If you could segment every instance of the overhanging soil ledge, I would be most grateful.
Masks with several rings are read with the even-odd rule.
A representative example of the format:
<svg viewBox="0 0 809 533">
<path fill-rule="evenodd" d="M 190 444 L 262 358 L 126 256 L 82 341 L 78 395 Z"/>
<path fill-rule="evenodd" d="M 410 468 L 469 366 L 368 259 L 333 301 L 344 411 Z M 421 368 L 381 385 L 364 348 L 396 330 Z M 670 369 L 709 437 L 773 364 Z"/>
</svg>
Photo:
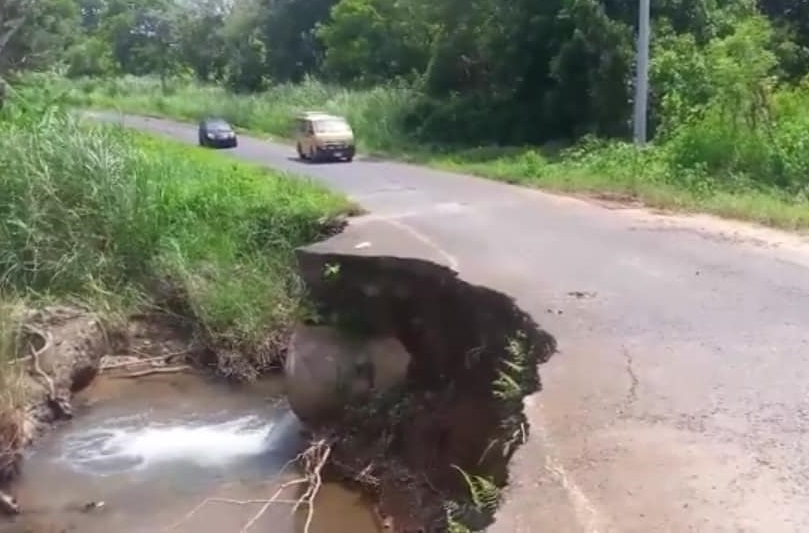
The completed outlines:
<svg viewBox="0 0 809 533">
<path fill-rule="evenodd" d="M 526 439 L 529 429 L 521 400 L 541 388 L 537 367 L 557 351 L 554 338 L 543 330 L 505 294 L 466 282 L 452 269 L 427 259 L 375 255 L 364 246 L 351 245 L 352 227 L 339 237 L 297 250 L 300 271 L 314 306 L 314 324 L 327 324 L 350 336 L 398 339 L 411 355 L 404 382 L 381 393 L 374 388 L 374 371 L 357 364 L 351 380 L 367 380 L 365 388 L 347 387 L 339 411 L 326 418 L 306 420 L 316 440 L 326 440 L 332 445 L 328 474 L 359 485 L 377 498 L 379 512 L 385 527 L 397 532 L 478 531 L 490 525 L 502 489 L 508 482 L 508 463 L 513 453 Z"/>
</svg>

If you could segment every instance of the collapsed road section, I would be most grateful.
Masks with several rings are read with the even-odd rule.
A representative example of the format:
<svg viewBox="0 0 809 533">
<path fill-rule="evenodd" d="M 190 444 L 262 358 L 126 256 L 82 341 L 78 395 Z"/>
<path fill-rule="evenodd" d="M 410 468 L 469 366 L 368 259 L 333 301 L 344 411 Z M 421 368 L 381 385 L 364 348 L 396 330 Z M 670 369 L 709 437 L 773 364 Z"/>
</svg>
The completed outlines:
<svg viewBox="0 0 809 533">
<path fill-rule="evenodd" d="M 537 367 L 556 353 L 556 342 L 506 295 L 465 281 L 430 246 L 382 221 L 363 222 L 360 218 L 339 235 L 298 250 L 299 267 L 313 306 L 310 320 L 297 328 L 291 339 L 286 362 L 287 391 L 291 407 L 307 425 L 317 446 L 329 446 L 326 473 L 357 485 L 377 499 L 380 517 L 390 531 L 478 531 L 488 527 L 508 479 L 508 461 L 530 432 L 521 400 L 541 388 Z"/>
</svg>

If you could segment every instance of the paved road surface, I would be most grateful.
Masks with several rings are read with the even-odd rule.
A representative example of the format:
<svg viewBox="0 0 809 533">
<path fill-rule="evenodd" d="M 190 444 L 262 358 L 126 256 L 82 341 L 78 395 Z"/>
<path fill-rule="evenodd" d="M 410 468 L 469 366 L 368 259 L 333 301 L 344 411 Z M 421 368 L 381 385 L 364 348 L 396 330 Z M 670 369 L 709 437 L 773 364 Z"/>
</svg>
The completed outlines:
<svg viewBox="0 0 809 533">
<path fill-rule="evenodd" d="M 230 155 L 311 176 L 354 197 L 377 217 L 405 226 L 431 244 L 468 276 L 514 295 L 559 342 L 561 353 L 540 369 L 545 389 L 526 403 L 534 434 L 513 463 L 513 484 L 492 532 L 673 532 L 702 531 L 809 532 L 809 246 L 796 237 L 705 217 L 667 217 L 636 209 L 617 209 L 469 177 L 385 161 L 359 159 L 352 163 L 311 165 L 296 161 L 293 148 L 242 137 L 241 146 Z M 127 124 L 196 143 L 196 129 L 168 121 L 127 117 Z M 567 294 L 573 291 L 593 292 L 583 297 Z"/>
</svg>

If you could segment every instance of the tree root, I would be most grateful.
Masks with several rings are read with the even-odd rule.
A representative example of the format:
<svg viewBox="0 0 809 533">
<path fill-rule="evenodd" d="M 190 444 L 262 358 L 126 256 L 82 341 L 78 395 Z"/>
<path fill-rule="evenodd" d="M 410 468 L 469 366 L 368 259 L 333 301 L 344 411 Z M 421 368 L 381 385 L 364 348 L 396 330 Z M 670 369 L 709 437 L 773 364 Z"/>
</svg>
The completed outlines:
<svg viewBox="0 0 809 533">
<path fill-rule="evenodd" d="M 73 414 L 71 405 L 68 397 L 64 397 L 57 394 L 56 388 L 52 377 L 43 370 L 40 363 L 40 356 L 49 349 L 53 341 L 52 336 L 49 332 L 41 330 L 29 324 L 24 324 L 23 329 L 29 333 L 41 338 L 43 342 L 43 346 L 38 350 L 34 348 L 33 344 L 29 344 L 29 356 L 15 360 L 15 362 L 30 359 L 32 362 L 33 371 L 43 381 L 48 393 L 47 402 L 49 407 L 57 419 L 67 419 L 72 418 Z"/>
<path fill-rule="evenodd" d="M 175 529 L 188 520 L 203 507 L 210 503 L 222 503 L 238 505 L 263 504 L 261 508 L 249 519 L 238 533 L 247 533 L 261 518 L 273 504 L 289 504 L 293 506 L 291 512 L 295 512 L 303 505 L 307 506 L 307 515 L 303 533 L 309 533 L 314 514 L 314 501 L 322 485 L 321 473 L 329 458 L 331 451 L 331 444 L 324 439 L 310 443 L 309 447 L 284 466 L 276 476 L 280 478 L 290 465 L 296 463 L 303 469 L 303 476 L 281 484 L 270 498 L 265 500 L 259 499 L 241 500 L 213 497 L 206 498 L 192 509 L 178 521 L 162 530 L 167 531 Z M 306 489 L 300 497 L 294 500 L 278 498 L 286 489 L 298 485 L 306 485 Z"/>
<path fill-rule="evenodd" d="M 109 356 L 105 356 L 102 360 L 99 370 L 101 372 L 122 368 L 128 368 L 134 366 L 138 366 L 146 364 L 153 366 L 163 366 L 166 358 L 163 356 L 158 356 L 142 358 L 135 356 L 115 356 L 114 359 L 125 359 L 114 363 L 108 361 L 114 357 Z"/>
<path fill-rule="evenodd" d="M 48 391 L 50 401 L 56 401 L 56 389 L 52 378 L 41 368 L 40 363 L 39 356 L 49 348 L 51 341 L 51 337 L 49 333 L 42 332 L 32 327 L 28 326 L 29 330 L 44 339 L 45 343 L 43 347 L 38 350 L 34 349 L 33 345 L 30 345 L 29 350 L 33 368 L 37 375 L 41 377 L 46 384 Z"/>
<path fill-rule="evenodd" d="M 167 374 L 184 372 L 193 369 L 193 367 L 186 365 L 177 365 L 179 366 L 167 367 L 155 367 L 120 375 L 114 375 L 110 377 L 121 379 L 128 379 L 144 377 L 149 375 L 158 374 Z"/>
</svg>

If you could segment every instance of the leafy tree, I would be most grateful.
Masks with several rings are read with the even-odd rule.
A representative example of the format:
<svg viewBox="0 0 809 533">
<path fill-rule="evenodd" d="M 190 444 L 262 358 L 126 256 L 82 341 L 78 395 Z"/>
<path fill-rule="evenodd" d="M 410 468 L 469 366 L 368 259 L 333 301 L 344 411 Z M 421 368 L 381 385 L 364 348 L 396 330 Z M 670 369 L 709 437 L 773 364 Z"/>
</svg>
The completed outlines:
<svg viewBox="0 0 809 533">
<path fill-rule="evenodd" d="M 421 74 L 426 67 L 429 59 L 429 44 L 437 27 L 425 15 L 421 0 L 344 0 L 332 7 L 330 20 L 317 28 L 317 36 L 322 42 L 326 50 L 323 68 L 325 74 L 340 82 L 359 82 L 367 84 L 382 83 L 394 78 Z"/>
<path fill-rule="evenodd" d="M 224 83 L 234 91 L 260 91 L 270 83 L 297 82 L 310 75 L 345 84 L 369 86 L 403 81 L 416 89 L 405 120 L 412 135 L 430 141 L 474 143 L 533 143 L 562 138 L 572 139 L 591 133 L 606 136 L 627 136 L 632 104 L 638 5 L 636 0 L 282 0 L 7 0 L 0 4 L 0 73 L 11 69 L 48 68 L 64 61 L 71 76 L 98 76 L 113 73 L 159 76 L 163 81 L 181 72 L 192 72 L 200 81 Z M 809 73 L 809 9 L 802 0 L 656 0 L 652 3 L 653 35 L 651 113 L 652 129 L 670 137 L 679 125 L 701 119 L 708 109 L 739 109 L 750 104 L 750 96 L 763 87 L 743 81 L 753 68 L 767 72 L 768 83 L 797 82 Z M 743 66 L 720 58 L 742 58 Z"/>
<path fill-rule="evenodd" d="M 222 32 L 222 36 L 226 45 L 227 61 L 224 68 L 225 81 L 230 88 L 237 91 L 258 91 L 265 87 L 267 79 L 265 71 L 267 52 L 266 43 L 262 40 L 261 15 L 261 6 L 257 0 L 242 0 L 235 4 L 229 15 L 225 20 Z"/>
<path fill-rule="evenodd" d="M 215 81 L 223 78 L 228 59 L 224 52 L 228 45 L 225 35 L 224 28 L 225 22 L 230 11 L 230 4 L 225 0 L 201 0 L 192 6 L 185 7 L 181 13 L 181 19 L 178 25 L 178 60 L 191 69 L 201 81 Z M 238 38 L 238 34 L 233 34 L 234 39 Z"/>
<path fill-rule="evenodd" d="M 4 0 L 0 5 L 0 73 L 12 69 L 34 69 L 50 66 L 62 58 L 64 51 L 75 39 L 79 22 L 79 12 L 77 4 L 72 0 Z"/>
</svg>

